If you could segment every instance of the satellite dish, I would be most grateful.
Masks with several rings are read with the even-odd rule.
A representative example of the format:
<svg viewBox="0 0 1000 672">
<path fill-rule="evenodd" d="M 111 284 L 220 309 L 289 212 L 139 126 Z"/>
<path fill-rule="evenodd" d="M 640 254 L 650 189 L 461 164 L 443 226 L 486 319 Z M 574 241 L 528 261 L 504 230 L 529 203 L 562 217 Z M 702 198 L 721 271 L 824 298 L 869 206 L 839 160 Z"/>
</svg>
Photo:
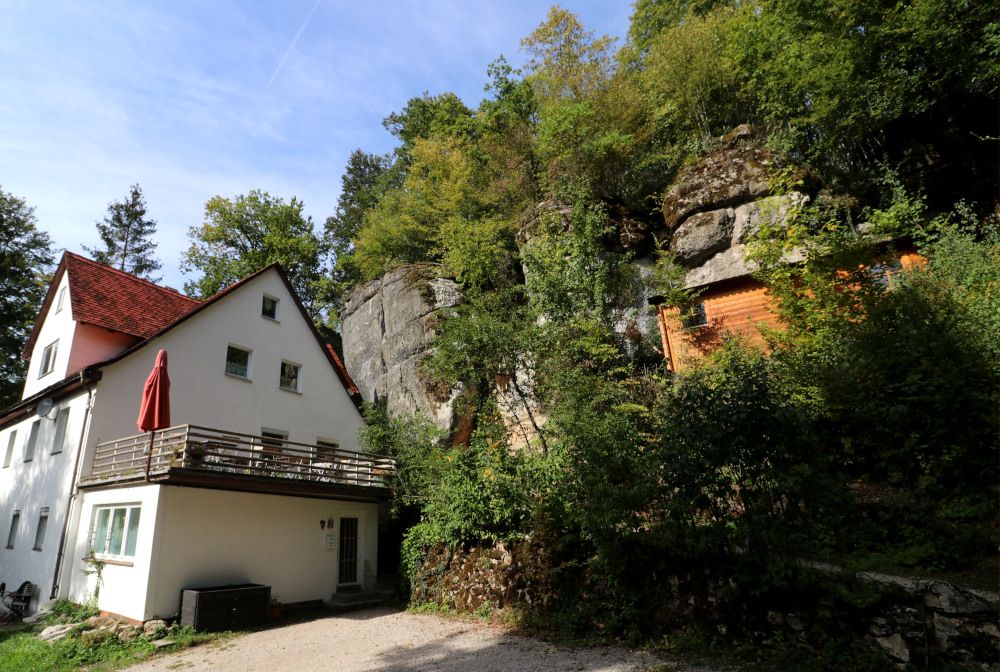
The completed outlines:
<svg viewBox="0 0 1000 672">
<path fill-rule="evenodd" d="M 51 398 L 45 398 L 38 402 L 35 410 L 37 415 L 47 417 L 49 412 L 53 409 L 54 403 Z"/>
</svg>

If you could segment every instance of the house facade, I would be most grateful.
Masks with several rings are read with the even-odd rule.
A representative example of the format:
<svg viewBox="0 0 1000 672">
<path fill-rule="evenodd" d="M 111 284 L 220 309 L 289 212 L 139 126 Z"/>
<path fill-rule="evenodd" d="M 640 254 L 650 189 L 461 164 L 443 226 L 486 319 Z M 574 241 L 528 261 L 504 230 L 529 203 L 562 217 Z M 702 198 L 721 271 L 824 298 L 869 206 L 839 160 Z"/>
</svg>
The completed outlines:
<svg viewBox="0 0 1000 672">
<path fill-rule="evenodd" d="M 0 529 L 7 522 L 7 543 L 0 551 L 0 578 L 11 590 L 26 579 L 40 586 L 39 599 L 97 600 L 99 609 L 137 621 L 177 615 L 183 588 L 249 583 L 270 584 L 273 598 L 288 603 L 327 599 L 338 590 L 371 585 L 377 573 L 377 510 L 386 497 L 391 461 L 358 452 L 358 432 L 363 426 L 356 389 L 333 350 L 323 344 L 280 267 L 270 266 L 202 302 L 67 253 L 61 261 L 26 349 L 31 362 L 22 401 L 0 414 Z M 160 350 L 168 351 L 172 428 L 139 435 L 136 420 L 144 382 Z"/>
</svg>

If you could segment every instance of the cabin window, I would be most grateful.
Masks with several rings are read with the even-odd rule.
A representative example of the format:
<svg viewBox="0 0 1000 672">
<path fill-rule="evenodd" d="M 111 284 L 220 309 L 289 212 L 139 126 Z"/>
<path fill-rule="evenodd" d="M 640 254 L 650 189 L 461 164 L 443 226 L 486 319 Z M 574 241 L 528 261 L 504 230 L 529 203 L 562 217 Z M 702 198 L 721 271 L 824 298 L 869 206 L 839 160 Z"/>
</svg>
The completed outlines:
<svg viewBox="0 0 1000 672">
<path fill-rule="evenodd" d="M 42 359 L 39 371 L 39 378 L 40 378 L 52 372 L 54 368 L 58 344 L 58 339 L 44 348 L 42 355 Z"/>
<path fill-rule="evenodd" d="M 94 556 L 105 559 L 122 560 L 133 558 L 136 550 L 141 509 L 140 505 L 112 505 L 95 508 L 92 541 L 91 546 Z"/>
<path fill-rule="evenodd" d="M 262 301 L 262 309 L 261 313 L 263 317 L 278 321 L 278 299 L 270 296 L 264 295 Z"/>
<path fill-rule="evenodd" d="M 902 265 L 900 259 L 893 259 L 883 262 L 874 264 L 868 268 L 869 275 L 877 286 L 886 287 L 891 286 L 895 280 L 892 278 L 902 270 Z"/>
<path fill-rule="evenodd" d="M 64 306 L 64 305 L 67 288 L 64 285 L 59 291 L 57 295 L 56 306 L 56 313 L 60 313 Z"/>
<path fill-rule="evenodd" d="M 279 387 L 285 391 L 300 392 L 300 365 L 283 360 L 281 363 L 279 379 Z"/>
<path fill-rule="evenodd" d="M 25 444 L 24 457 L 24 461 L 28 462 L 33 460 L 36 445 L 41 422 L 40 419 L 33 422 L 30 429 L 28 438 Z"/>
<path fill-rule="evenodd" d="M 15 430 L 10 433 L 4 458 L 3 467 L 8 468 L 11 462 L 17 435 L 17 431 Z"/>
<path fill-rule="evenodd" d="M 246 379 L 250 379 L 250 363 L 251 351 L 237 346 L 229 345 L 227 349 L 225 372 L 230 375 Z"/>
<path fill-rule="evenodd" d="M 52 447 L 51 454 L 61 453 L 64 448 L 64 444 L 66 436 L 70 410 L 69 408 L 64 408 L 59 411 L 56 421 L 56 428 L 54 440 Z"/>
<path fill-rule="evenodd" d="M 20 521 L 20 511 L 16 509 L 13 513 L 11 523 L 9 530 L 6 548 L 9 549 L 13 549 L 15 544 L 18 529 Z"/>
<path fill-rule="evenodd" d="M 36 551 L 41 551 L 43 544 L 47 527 L 49 512 L 49 507 L 41 507 L 33 548 Z"/>
<path fill-rule="evenodd" d="M 691 307 L 682 314 L 682 324 L 684 328 L 694 328 L 707 325 L 708 321 L 704 302 L 699 302 Z"/>
</svg>

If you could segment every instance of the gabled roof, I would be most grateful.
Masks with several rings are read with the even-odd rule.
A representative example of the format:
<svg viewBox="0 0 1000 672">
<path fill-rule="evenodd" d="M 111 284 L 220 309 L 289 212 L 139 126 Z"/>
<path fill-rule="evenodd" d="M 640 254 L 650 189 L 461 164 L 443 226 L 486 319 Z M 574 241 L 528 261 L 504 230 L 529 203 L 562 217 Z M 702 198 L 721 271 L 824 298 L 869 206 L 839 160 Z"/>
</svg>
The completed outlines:
<svg viewBox="0 0 1000 672">
<path fill-rule="evenodd" d="M 40 317 L 47 314 L 64 273 L 68 274 L 72 314 L 75 321 L 144 339 L 151 336 L 198 307 L 201 302 L 171 289 L 131 275 L 69 252 L 65 252 L 57 269 L 40 311 Z M 30 356 L 43 320 L 39 319 L 35 324 L 24 349 L 24 356 Z"/>
<path fill-rule="evenodd" d="M 42 321 L 53 301 L 63 273 L 69 272 L 73 314 L 75 320 L 137 336 L 141 340 L 110 359 L 90 365 L 85 368 L 95 372 L 126 357 L 145 346 L 148 342 L 172 329 L 259 276 L 273 269 L 277 272 L 314 337 L 352 402 L 361 411 L 361 393 L 333 348 L 323 340 L 282 267 L 276 262 L 225 288 L 203 302 L 180 294 L 174 290 L 143 280 L 69 252 L 65 252 L 51 283 L 31 335 L 25 347 L 25 356 L 29 356 Z M 26 399 L 4 411 L 9 412 L 26 404 Z M 84 296 L 89 291 L 95 292 L 100 299 Z"/>
<path fill-rule="evenodd" d="M 361 394 L 334 350 L 322 338 L 304 307 L 297 293 L 280 264 L 274 263 L 225 288 L 206 300 L 199 302 L 196 306 L 156 332 L 112 358 L 95 364 L 91 368 L 100 369 L 121 360 L 144 346 L 150 341 L 166 333 L 195 315 L 208 308 L 257 277 L 273 269 L 277 272 L 314 337 L 318 346 L 322 350 L 353 404 L 361 411 Z"/>
</svg>

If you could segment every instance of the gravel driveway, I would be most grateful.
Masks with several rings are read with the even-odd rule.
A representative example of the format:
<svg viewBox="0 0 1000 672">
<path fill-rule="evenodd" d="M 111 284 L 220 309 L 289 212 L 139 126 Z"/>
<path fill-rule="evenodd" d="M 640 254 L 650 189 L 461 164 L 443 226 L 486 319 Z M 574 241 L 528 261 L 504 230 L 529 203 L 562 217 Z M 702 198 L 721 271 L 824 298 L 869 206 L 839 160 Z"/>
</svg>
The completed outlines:
<svg viewBox="0 0 1000 672">
<path fill-rule="evenodd" d="M 541 672 L 620 672 L 645 669 L 662 664 L 661 670 L 692 672 L 713 672 L 707 669 L 668 663 L 649 654 L 614 648 L 573 649 L 550 644 L 531 638 L 511 634 L 495 626 L 399 611 L 386 608 L 375 608 L 257 632 L 160 657 L 128 669 L 135 671 L 170 670 L 211 670 L 215 672 L 265 672 L 295 670 L 336 670 L 340 672 L 382 671 L 389 672 L 417 671 L 436 672 L 494 671 Z"/>
</svg>

